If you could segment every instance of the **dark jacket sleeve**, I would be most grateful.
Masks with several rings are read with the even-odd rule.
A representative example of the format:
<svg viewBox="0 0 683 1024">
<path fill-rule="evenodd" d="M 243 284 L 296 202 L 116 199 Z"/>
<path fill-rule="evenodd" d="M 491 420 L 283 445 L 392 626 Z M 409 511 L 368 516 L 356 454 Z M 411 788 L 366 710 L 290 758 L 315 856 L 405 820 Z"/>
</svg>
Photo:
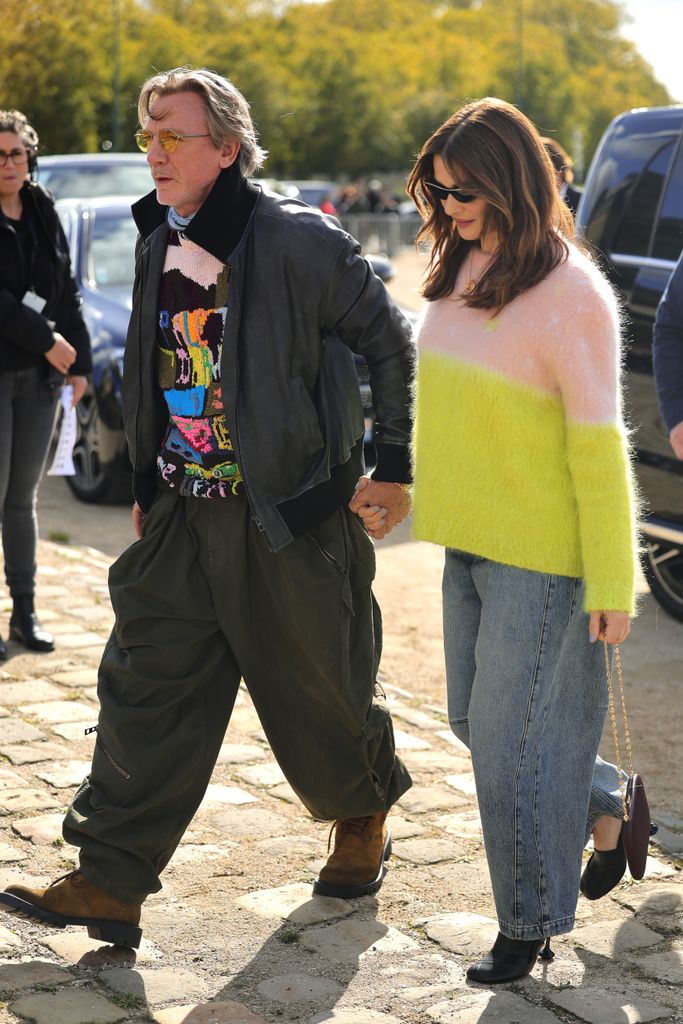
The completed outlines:
<svg viewBox="0 0 683 1024">
<path fill-rule="evenodd" d="M 76 349 L 77 357 L 69 372 L 73 375 L 86 375 L 92 372 L 92 361 L 90 336 L 82 315 L 82 301 L 71 266 L 68 243 L 53 202 L 46 192 L 41 190 L 35 194 L 41 212 L 59 257 L 61 274 L 57 283 L 58 293 L 47 317 L 54 322 L 56 329 Z"/>
<path fill-rule="evenodd" d="M 662 416 L 669 431 L 683 420 L 683 253 L 682 253 L 665 290 L 658 308 L 654 325 L 653 346 L 653 361 L 656 387 Z"/>
<path fill-rule="evenodd" d="M 373 478 L 382 481 L 406 482 L 411 479 L 410 448 L 412 425 L 411 387 L 415 368 L 415 350 L 411 326 L 390 297 L 383 283 L 360 255 L 360 246 L 348 236 L 344 236 L 323 311 L 324 328 L 335 332 L 352 351 L 364 357 L 369 368 L 373 405 L 376 414 L 375 429 L 377 460 Z"/>
<path fill-rule="evenodd" d="M 54 343 L 51 327 L 45 317 L 26 306 L 22 302 L 12 291 L 0 285 L 0 322 L 2 326 L 2 340 L 37 355 L 42 355 L 50 349 Z"/>
</svg>

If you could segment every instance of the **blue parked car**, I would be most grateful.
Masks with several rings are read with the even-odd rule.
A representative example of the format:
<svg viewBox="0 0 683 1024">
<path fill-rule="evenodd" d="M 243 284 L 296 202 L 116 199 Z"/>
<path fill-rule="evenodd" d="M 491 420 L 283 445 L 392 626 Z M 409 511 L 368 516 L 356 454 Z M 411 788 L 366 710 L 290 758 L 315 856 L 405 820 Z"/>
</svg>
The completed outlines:
<svg viewBox="0 0 683 1024">
<path fill-rule="evenodd" d="M 134 253 L 137 230 L 131 215 L 131 204 L 136 198 L 111 197 L 91 200 L 62 199 L 55 204 L 70 244 L 72 264 L 84 302 L 84 316 L 90 332 L 93 346 L 93 368 L 92 381 L 77 408 L 78 434 L 73 456 L 76 474 L 65 479 L 76 496 L 84 502 L 126 501 L 131 499 L 131 471 L 123 430 L 121 403 L 121 388 L 124 346 L 130 313 L 134 270 Z"/>
</svg>

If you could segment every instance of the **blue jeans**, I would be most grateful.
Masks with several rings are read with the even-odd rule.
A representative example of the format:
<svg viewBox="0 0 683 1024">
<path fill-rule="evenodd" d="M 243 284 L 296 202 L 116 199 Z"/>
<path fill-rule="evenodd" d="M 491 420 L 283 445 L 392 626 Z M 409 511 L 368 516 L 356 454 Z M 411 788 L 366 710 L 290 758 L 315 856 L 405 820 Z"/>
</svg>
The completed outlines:
<svg viewBox="0 0 683 1024">
<path fill-rule="evenodd" d="M 443 608 L 449 720 L 454 734 L 470 747 L 486 849 L 500 931 L 510 938 L 528 940 L 572 931 L 578 894 L 582 851 L 594 820 L 604 814 L 621 817 L 617 768 L 596 757 L 608 704 L 603 644 L 588 642 L 588 615 L 582 610 L 583 586 L 580 579 L 523 570 L 457 551 L 447 550 L 443 582 Z"/>
<path fill-rule="evenodd" d="M 12 597 L 33 596 L 36 565 L 36 545 L 38 530 L 36 511 L 37 492 L 47 457 L 58 408 L 61 388 L 48 388 L 41 367 L 0 372 L 0 516 L 6 580 Z"/>
</svg>

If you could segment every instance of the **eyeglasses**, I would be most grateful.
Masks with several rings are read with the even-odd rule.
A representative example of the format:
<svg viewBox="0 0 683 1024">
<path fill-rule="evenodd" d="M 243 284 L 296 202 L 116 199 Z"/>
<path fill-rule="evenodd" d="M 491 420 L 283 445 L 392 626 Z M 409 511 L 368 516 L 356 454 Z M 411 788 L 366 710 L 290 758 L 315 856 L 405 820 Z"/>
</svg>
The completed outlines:
<svg viewBox="0 0 683 1024">
<path fill-rule="evenodd" d="M 468 192 L 458 187 L 447 188 L 434 182 L 425 181 L 424 185 L 432 200 L 446 202 L 449 197 L 451 197 L 460 203 L 466 204 L 471 202 L 478 198 L 476 194 Z"/>
<path fill-rule="evenodd" d="M 150 151 L 154 138 L 158 138 L 159 144 L 165 152 L 171 153 L 175 151 L 179 142 L 191 138 L 210 137 L 210 133 L 186 134 L 181 134 L 169 129 L 161 130 L 157 132 L 153 132 L 146 129 L 140 129 L 135 134 L 135 139 L 139 149 L 145 154 Z"/>
<path fill-rule="evenodd" d="M 14 165 L 22 164 L 28 160 L 28 152 L 24 149 L 15 149 L 8 152 L 0 149 L 0 167 L 5 167 L 10 159 L 11 159 Z"/>
</svg>

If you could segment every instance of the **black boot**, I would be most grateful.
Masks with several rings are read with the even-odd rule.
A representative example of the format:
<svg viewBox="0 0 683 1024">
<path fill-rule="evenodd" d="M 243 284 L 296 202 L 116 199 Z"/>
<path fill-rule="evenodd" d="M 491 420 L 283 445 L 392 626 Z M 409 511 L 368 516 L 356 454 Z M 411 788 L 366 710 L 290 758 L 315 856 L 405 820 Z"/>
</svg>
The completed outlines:
<svg viewBox="0 0 683 1024">
<path fill-rule="evenodd" d="M 623 877 L 626 870 L 627 862 L 621 834 L 616 849 L 604 851 L 594 850 L 581 876 L 580 883 L 580 891 L 588 900 L 596 900 L 603 897 L 613 889 Z"/>
<path fill-rule="evenodd" d="M 0 661 L 6 660 L 8 653 L 7 647 L 1 635 L 0 637 Z"/>
<path fill-rule="evenodd" d="M 499 933 L 491 951 L 467 970 L 467 979 L 485 984 L 495 984 L 509 982 L 529 974 L 539 958 L 550 961 L 554 958 L 554 954 L 550 948 L 549 939 L 545 940 L 545 948 L 540 953 L 544 939 L 524 940 L 513 940 Z"/>
<path fill-rule="evenodd" d="M 42 627 L 36 616 L 34 609 L 34 600 L 32 595 L 22 595 L 13 598 L 13 609 L 10 621 L 10 639 L 18 642 L 31 651 L 49 652 L 54 650 L 54 640 L 51 634 Z"/>
</svg>

